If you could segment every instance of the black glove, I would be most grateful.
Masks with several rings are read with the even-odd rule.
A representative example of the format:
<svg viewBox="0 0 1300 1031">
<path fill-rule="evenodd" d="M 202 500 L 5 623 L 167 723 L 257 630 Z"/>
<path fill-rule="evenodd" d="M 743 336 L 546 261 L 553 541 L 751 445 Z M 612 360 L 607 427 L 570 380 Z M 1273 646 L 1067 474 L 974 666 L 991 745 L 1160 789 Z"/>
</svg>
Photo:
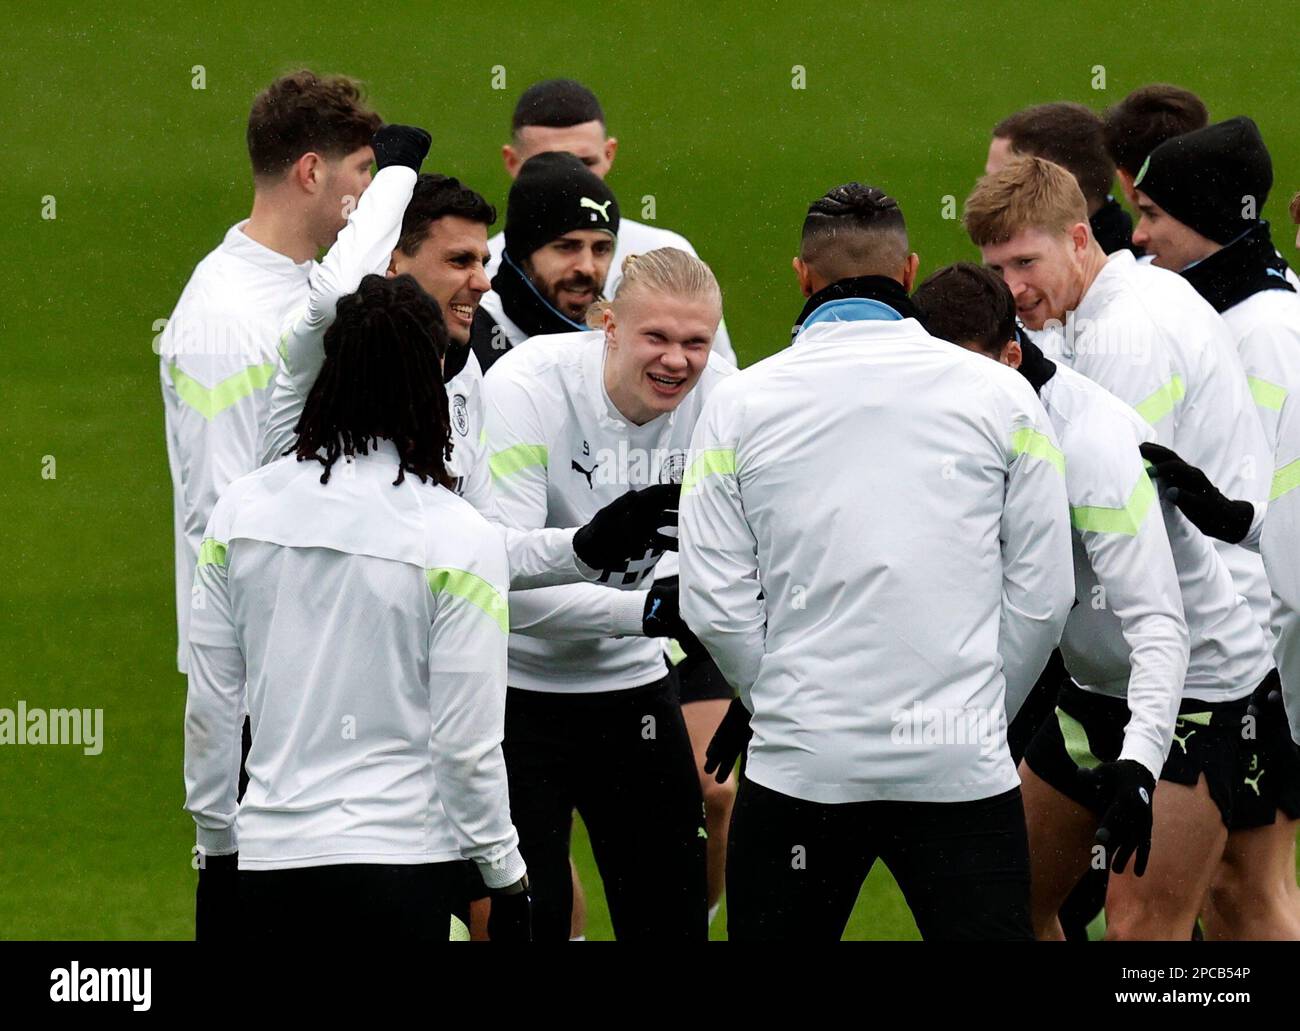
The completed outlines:
<svg viewBox="0 0 1300 1031">
<path fill-rule="evenodd" d="M 199 942 L 227 942 L 235 940 L 241 934 L 238 915 L 238 853 L 217 856 L 199 853 L 200 865 L 196 895 L 195 940 Z"/>
<path fill-rule="evenodd" d="M 381 127 L 372 137 L 371 143 L 378 169 L 399 165 L 410 168 L 418 173 L 431 145 L 431 135 L 423 129 L 413 126 L 392 124 Z"/>
<path fill-rule="evenodd" d="M 1254 727 L 1256 746 L 1273 752 L 1281 756 L 1300 751 L 1291 737 L 1290 726 L 1283 699 L 1280 682 L 1274 670 L 1253 693 L 1248 704 L 1247 713 L 1256 721 Z"/>
<path fill-rule="evenodd" d="M 1139 877 L 1145 873 L 1151 848 L 1152 826 L 1152 799 L 1155 788 L 1155 778 L 1142 764 L 1132 760 L 1120 760 L 1100 765 L 1093 772 L 1109 794 L 1110 801 L 1095 836 L 1095 841 L 1109 850 L 1109 870 L 1122 874 L 1129 858 L 1135 855 L 1134 874 Z"/>
<path fill-rule="evenodd" d="M 631 559 L 641 558 L 650 548 L 677 551 L 677 538 L 660 533 L 661 527 L 676 526 L 680 484 L 663 484 L 629 491 L 597 512 L 574 536 L 573 549 L 578 558 L 589 567 L 602 570 L 619 568 Z"/>
<path fill-rule="evenodd" d="M 705 774 L 714 774 L 717 783 L 725 783 L 730 776 L 739 758 L 744 752 L 752 736 L 750 723 L 751 715 L 739 697 L 732 698 L 730 706 L 706 749 Z"/>
<path fill-rule="evenodd" d="M 681 618 L 679 608 L 679 577 L 673 576 L 655 581 L 649 591 L 643 612 L 642 624 L 644 636 L 674 638 L 689 657 L 703 651 L 702 645 Z"/>
<path fill-rule="evenodd" d="M 528 942 L 532 941 L 531 914 L 531 897 L 526 876 L 507 888 L 492 891 L 487 930 L 490 941 Z"/>
<path fill-rule="evenodd" d="M 1254 519 L 1254 507 L 1249 502 L 1231 500 L 1221 493 L 1200 469 L 1185 462 L 1174 451 L 1157 444 L 1145 443 L 1139 446 L 1142 457 L 1152 464 L 1149 475 L 1160 482 L 1163 494 L 1172 503 L 1204 534 L 1231 543 L 1238 543 L 1245 537 Z"/>
</svg>

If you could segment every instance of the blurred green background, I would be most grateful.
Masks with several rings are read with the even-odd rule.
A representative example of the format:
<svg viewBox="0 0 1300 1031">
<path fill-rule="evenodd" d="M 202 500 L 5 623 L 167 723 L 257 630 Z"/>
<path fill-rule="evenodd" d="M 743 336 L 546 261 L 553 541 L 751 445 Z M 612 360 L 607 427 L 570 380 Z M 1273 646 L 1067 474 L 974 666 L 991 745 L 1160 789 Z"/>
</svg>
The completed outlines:
<svg viewBox="0 0 1300 1031">
<path fill-rule="evenodd" d="M 789 265 L 806 204 L 834 184 L 855 178 L 881 185 L 902 202 L 924 274 L 951 260 L 977 258 L 956 221 L 941 218 L 946 195 L 960 203 L 982 169 L 990 126 L 1026 104 L 1067 98 L 1103 108 L 1145 82 L 1171 81 L 1200 92 L 1216 119 L 1247 112 L 1258 121 L 1274 156 L 1278 184 L 1267 208 L 1283 253 L 1291 254 L 1284 205 L 1300 183 L 1300 136 L 1295 115 L 1295 4 L 1009 4 L 923 2 L 840 5 L 651 3 L 638 5 L 381 3 L 356 7 L 240 2 L 203 10 L 187 5 L 23 5 L 0 19 L 6 169 L 0 199 L 0 247 L 6 271 L 0 314 L 4 367 L 0 382 L 0 706 L 104 708 L 105 745 L 97 757 L 71 747 L 0 747 L 0 938 L 182 938 L 192 936 L 191 822 L 180 806 L 184 679 L 175 671 L 170 502 L 156 359 L 151 349 L 155 321 L 166 318 L 194 265 L 248 209 L 251 192 L 242 132 L 252 97 L 276 75 L 300 66 L 361 77 L 386 119 L 427 125 L 436 140 L 427 168 L 458 175 L 503 208 L 508 181 L 499 159 L 517 94 L 537 78 L 572 75 L 597 91 L 621 148 L 609 180 L 631 216 L 653 194 L 658 223 L 686 234 L 718 272 L 733 340 L 744 364 L 782 348 L 801 303 Z M 848 938 L 915 938 L 915 927 L 888 873 L 878 868 L 866 884 Z M 589 849 L 575 844 L 590 892 L 590 937 L 611 935 Z M 192 89 L 193 66 L 203 65 L 207 88 Z M 494 66 L 505 68 L 506 89 L 492 89 Z M 55 197 L 56 219 L 41 218 L 45 197 Z M 796 64 L 805 70 L 806 89 L 791 88 Z M 41 478 L 46 455 L 55 458 L 55 479 Z M 1092 88 L 1101 65 L 1106 88 Z"/>
</svg>

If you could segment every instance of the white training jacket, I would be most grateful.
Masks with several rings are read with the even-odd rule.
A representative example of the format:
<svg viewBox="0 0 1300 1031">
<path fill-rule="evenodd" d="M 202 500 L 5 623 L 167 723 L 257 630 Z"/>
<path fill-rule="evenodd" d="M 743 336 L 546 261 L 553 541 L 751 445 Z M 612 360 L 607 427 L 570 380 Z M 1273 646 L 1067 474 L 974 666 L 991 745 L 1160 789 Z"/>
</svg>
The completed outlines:
<svg viewBox="0 0 1300 1031">
<path fill-rule="evenodd" d="M 1180 274 L 1136 261 L 1129 250 L 1113 253 L 1061 330 L 1030 333 L 1049 358 L 1057 359 L 1096 382 L 1133 407 L 1156 431 L 1157 441 L 1203 471 L 1228 497 L 1249 501 L 1256 509 L 1256 530 L 1264 514 L 1272 476 L 1272 458 L 1232 336 L 1220 316 Z M 1215 542 L 1239 592 L 1247 599 L 1260 626 L 1270 635 L 1270 590 L 1259 556 L 1243 546 Z"/>
<path fill-rule="evenodd" d="M 507 562 L 501 533 L 452 492 L 408 474 L 396 488 L 397 450 L 383 440 L 367 454 L 338 462 L 324 485 L 319 464 L 284 458 L 237 481 L 221 496 L 202 545 L 197 575 L 202 603 L 193 612 L 185 758 L 187 808 L 195 817 L 200 848 L 215 855 L 239 850 L 240 869 L 280 869 L 348 863 L 416 864 L 474 859 L 489 888 L 511 884 L 525 872 L 510 814 L 502 743 L 505 703 Z M 240 751 L 240 702 L 245 677 L 253 743 L 246 764 L 249 782 L 242 804 L 235 803 Z"/>
<path fill-rule="evenodd" d="M 612 298 L 622 277 L 622 265 L 627 256 L 665 247 L 675 247 L 698 257 L 697 251 L 685 237 L 673 231 L 620 217 L 619 229 L 615 248 L 603 293 L 606 298 Z M 720 322 L 712 344 L 713 353 L 727 360 L 732 366 L 739 364 L 723 318 Z M 513 345 L 519 342 L 511 333 L 518 328 L 505 316 L 496 293 L 485 295 L 484 305 L 502 328 Z M 498 232 L 488 239 L 490 258 L 486 271 L 489 278 L 496 275 L 505 245 L 505 232 Z"/>
<path fill-rule="evenodd" d="M 1130 408 L 1089 380 L 1060 364 L 1039 392 L 1064 457 L 1064 471 L 1071 518 L 1076 602 L 1065 624 L 1060 646 L 1066 668 L 1077 685 L 1091 692 L 1126 699 L 1130 714 L 1119 758 L 1139 761 L 1158 779 L 1169 750 L 1188 666 L 1189 636 L 1175 563 L 1156 491 L 1143 464 L 1137 445 L 1155 435 Z M 1222 572 L 1232 601 L 1237 601 L 1225 568 Z M 1204 550 L 1217 561 L 1213 547 L 1203 542 Z M 1243 601 L 1244 619 L 1254 628 Z"/>
<path fill-rule="evenodd" d="M 819 307 L 789 349 L 738 372 L 714 391 L 696 428 L 679 517 L 682 615 L 753 714 L 746 776 L 792 797 L 823 803 L 887 800 L 942 802 L 980 799 L 1010 790 L 1020 783 L 1006 743 L 1006 729 L 1058 642 L 1073 596 L 1068 507 L 1060 453 L 1046 415 L 1028 382 L 1009 368 L 930 337 L 915 320 L 869 321 L 857 315 L 857 300 Z M 826 310 L 851 321 L 817 321 Z"/>
<path fill-rule="evenodd" d="M 1276 659 L 1283 688 L 1284 702 L 1294 741 L 1300 745 L 1300 554 L 1300 413 L 1300 407 L 1293 396 L 1283 407 L 1278 425 L 1277 461 L 1268 513 L 1263 526 L 1260 548 L 1275 598 Z"/>
<path fill-rule="evenodd" d="M 1283 406 L 1292 394 L 1300 393 L 1300 294 L 1282 290 L 1267 290 L 1256 293 L 1221 313 L 1234 338 L 1271 451 L 1275 453 L 1278 435 L 1278 424 Z"/>
<path fill-rule="evenodd" d="M 268 417 L 260 451 L 263 464 L 276 460 L 296 440 L 294 429 L 324 361 L 324 335 L 334 320 L 338 299 L 355 291 L 366 274 L 384 274 L 400 234 L 402 219 L 416 183 L 416 172 L 404 166 L 389 166 L 377 173 L 330 250 L 312 274 L 305 309 L 294 313 L 280 339 L 281 368 L 275 377 Z M 463 368 L 446 385 L 453 436 L 453 453 L 448 470 L 459 479 L 457 489 L 487 519 L 500 524 L 485 452 L 482 370 L 471 351 Z M 505 532 L 513 585 L 527 587 L 577 582 L 596 574 L 577 561 L 571 544 L 575 529 L 555 529 L 533 533 Z"/>
<path fill-rule="evenodd" d="M 1040 393 L 1065 455 L 1067 486 L 1076 541 L 1076 595 L 1078 602 L 1068 620 L 1060 647 L 1070 673 L 1082 688 L 1119 697 L 1127 696 L 1133 710 L 1135 683 L 1143 679 L 1142 694 L 1154 698 L 1149 677 L 1138 677 L 1139 649 L 1128 650 L 1130 632 L 1118 633 L 1135 594 L 1145 594 L 1149 605 L 1169 592 L 1163 557 L 1139 546 L 1145 533 L 1165 537 L 1176 579 L 1175 589 L 1186 626 L 1185 673 L 1173 697 L 1174 713 L 1182 697 L 1215 703 L 1247 697 L 1271 669 L 1267 643 L 1248 603 L 1240 596 L 1216 547 L 1170 502 L 1160 501 L 1161 521 L 1149 516 L 1157 495 L 1137 448 L 1156 437 L 1153 428 L 1109 391 L 1061 364 Z M 1079 565 L 1080 539 L 1096 550 L 1104 542 L 1112 549 L 1106 577 Z M 1159 711 L 1153 701 L 1147 708 L 1152 713 Z"/>
<path fill-rule="evenodd" d="M 203 532 L 219 495 L 230 482 L 258 467 L 258 444 L 267 418 L 271 381 L 279 365 L 274 344 L 286 313 L 302 305 L 314 262 L 298 263 L 250 239 L 243 231 L 246 219 L 228 230 L 221 244 L 196 266 L 159 340 L 161 389 L 163 394 L 166 446 L 173 491 L 178 668 L 185 673 L 188 660 L 188 627 L 193 577 Z"/>
<path fill-rule="evenodd" d="M 605 335 L 602 331 L 534 336 L 499 359 L 485 375 L 488 445 L 498 504 L 507 525 L 520 530 L 582 524 L 628 490 L 665 482 L 680 482 L 696 418 L 712 391 L 735 367 L 712 356 L 696 385 L 675 410 L 636 427 L 609 400 L 604 385 Z M 645 597 L 661 553 L 652 549 L 619 570 L 601 571 L 600 582 L 510 592 L 510 686 L 535 691 L 586 693 L 644 686 L 665 676 L 663 642 L 641 636 Z"/>
</svg>

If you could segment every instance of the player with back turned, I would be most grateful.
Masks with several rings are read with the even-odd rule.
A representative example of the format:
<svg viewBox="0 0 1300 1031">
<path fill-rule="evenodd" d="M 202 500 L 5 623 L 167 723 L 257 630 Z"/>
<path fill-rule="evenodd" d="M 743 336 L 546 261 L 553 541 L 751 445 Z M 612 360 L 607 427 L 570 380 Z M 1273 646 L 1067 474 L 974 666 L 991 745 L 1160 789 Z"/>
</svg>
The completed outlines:
<svg viewBox="0 0 1300 1031">
<path fill-rule="evenodd" d="M 807 301 L 792 347 L 734 375 L 710 398 L 696 430 L 679 519 L 683 617 L 740 695 L 710 748 L 711 762 L 728 771 L 735 756 L 735 724 L 749 715 L 753 733 L 732 824 L 727 870 L 728 932 L 733 940 L 838 940 L 875 858 L 882 858 L 898 881 L 925 939 L 1030 939 L 1028 858 L 1019 783 L 1006 743 L 1006 727 L 1054 648 L 1072 599 L 1068 516 L 1057 442 L 1031 387 L 1014 373 L 928 336 L 908 298 L 917 265 L 897 203 L 877 189 L 850 182 L 810 206 L 795 267 Z"/>
</svg>

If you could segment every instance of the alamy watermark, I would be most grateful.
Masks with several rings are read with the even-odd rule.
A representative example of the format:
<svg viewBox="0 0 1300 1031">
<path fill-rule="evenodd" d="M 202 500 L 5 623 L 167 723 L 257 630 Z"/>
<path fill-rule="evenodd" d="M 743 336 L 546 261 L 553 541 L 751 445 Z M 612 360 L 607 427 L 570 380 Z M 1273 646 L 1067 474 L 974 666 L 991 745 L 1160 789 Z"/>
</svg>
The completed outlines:
<svg viewBox="0 0 1300 1031">
<path fill-rule="evenodd" d="M 0 707 L 0 745 L 69 745 L 82 746 L 85 755 L 99 755 L 103 745 L 103 709 L 59 708 L 52 709 L 29 708 L 25 700 L 19 700 L 15 709 Z"/>
</svg>

